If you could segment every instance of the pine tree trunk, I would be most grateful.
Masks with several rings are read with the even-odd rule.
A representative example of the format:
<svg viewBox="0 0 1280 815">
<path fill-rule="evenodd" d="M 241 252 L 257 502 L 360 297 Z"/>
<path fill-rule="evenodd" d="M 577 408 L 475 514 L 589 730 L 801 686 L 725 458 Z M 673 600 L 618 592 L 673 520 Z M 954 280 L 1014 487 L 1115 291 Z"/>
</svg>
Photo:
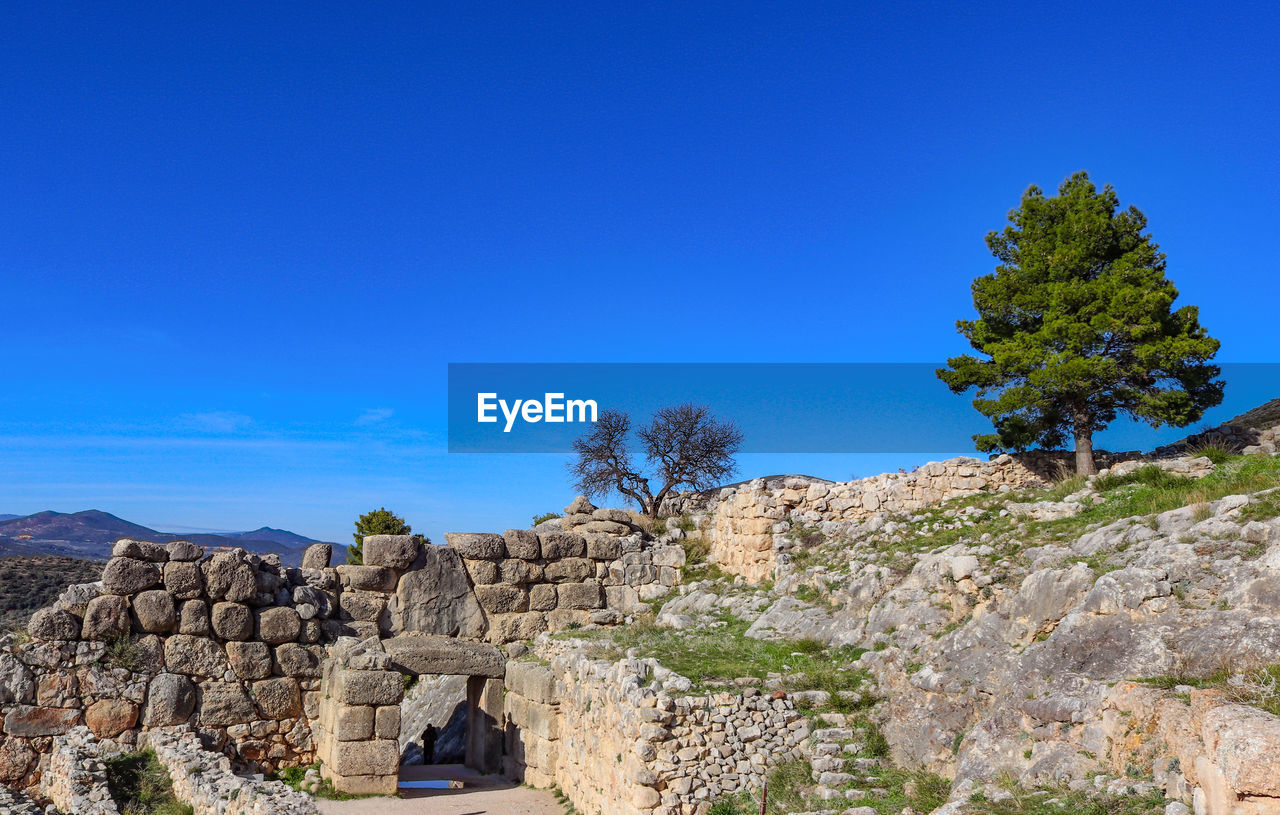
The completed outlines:
<svg viewBox="0 0 1280 815">
<path fill-rule="evenodd" d="M 1075 454 L 1076 474 L 1081 475 L 1095 475 L 1097 471 L 1093 452 L 1092 431 L 1092 423 L 1087 417 L 1077 416 L 1074 429 L 1075 439 Z"/>
</svg>

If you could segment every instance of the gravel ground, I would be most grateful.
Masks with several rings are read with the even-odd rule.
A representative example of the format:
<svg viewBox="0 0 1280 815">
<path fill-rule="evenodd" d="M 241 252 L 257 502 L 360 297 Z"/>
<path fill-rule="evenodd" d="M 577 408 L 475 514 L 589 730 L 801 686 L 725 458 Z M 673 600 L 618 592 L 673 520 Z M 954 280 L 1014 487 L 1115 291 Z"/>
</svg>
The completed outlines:
<svg viewBox="0 0 1280 815">
<path fill-rule="evenodd" d="M 464 781 L 464 788 L 459 790 L 402 789 L 400 798 L 376 797 L 342 801 L 318 801 L 320 815 L 565 815 L 565 809 L 550 792 L 522 787 L 495 776 L 481 776 L 459 765 L 432 765 L 428 766 L 405 766 L 401 772 L 401 780 L 458 779 Z"/>
</svg>

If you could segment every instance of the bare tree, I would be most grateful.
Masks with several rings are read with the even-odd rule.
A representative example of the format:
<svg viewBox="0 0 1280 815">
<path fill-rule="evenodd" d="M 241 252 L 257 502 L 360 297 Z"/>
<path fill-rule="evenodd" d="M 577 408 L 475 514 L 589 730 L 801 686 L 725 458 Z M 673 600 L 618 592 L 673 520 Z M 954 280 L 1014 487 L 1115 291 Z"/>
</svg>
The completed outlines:
<svg viewBox="0 0 1280 815">
<path fill-rule="evenodd" d="M 650 477 L 634 465 L 630 442 L 632 423 L 628 414 L 610 410 L 603 411 L 591 432 L 572 443 L 578 459 L 569 466 L 578 490 L 590 497 L 616 492 L 634 500 L 642 512 L 655 518 L 662 502 L 673 489 L 684 485 L 699 490 L 712 488 L 735 472 L 734 456 L 739 450 L 743 436 L 735 423 L 716 420 L 705 405 L 683 404 L 659 410 L 648 425 L 635 431 L 647 466 L 659 488 L 653 492 Z"/>
</svg>

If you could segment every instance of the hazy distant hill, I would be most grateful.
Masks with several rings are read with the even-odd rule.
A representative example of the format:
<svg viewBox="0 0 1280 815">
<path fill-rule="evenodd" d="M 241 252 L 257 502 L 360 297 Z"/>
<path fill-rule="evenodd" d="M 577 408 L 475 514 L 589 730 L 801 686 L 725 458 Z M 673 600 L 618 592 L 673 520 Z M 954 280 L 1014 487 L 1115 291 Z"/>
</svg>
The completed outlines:
<svg viewBox="0 0 1280 815">
<path fill-rule="evenodd" d="M 22 516 L 11 514 L 0 514 L 0 521 L 12 519 L 22 517 Z"/>
<path fill-rule="evenodd" d="M 98 509 L 72 513 L 46 511 L 27 516 L 0 516 L 0 556 L 58 555 L 101 560 L 110 556 L 111 545 L 120 537 L 162 542 L 179 539 L 191 541 L 206 547 L 238 546 L 255 553 L 278 552 L 285 564 L 299 564 L 304 548 L 317 541 L 288 531 L 264 527 L 250 532 L 215 534 L 208 533 L 186 534 L 163 533 L 122 519 Z M 345 547 L 335 545 L 334 561 L 338 562 L 345 557 Z"/>
</svg>

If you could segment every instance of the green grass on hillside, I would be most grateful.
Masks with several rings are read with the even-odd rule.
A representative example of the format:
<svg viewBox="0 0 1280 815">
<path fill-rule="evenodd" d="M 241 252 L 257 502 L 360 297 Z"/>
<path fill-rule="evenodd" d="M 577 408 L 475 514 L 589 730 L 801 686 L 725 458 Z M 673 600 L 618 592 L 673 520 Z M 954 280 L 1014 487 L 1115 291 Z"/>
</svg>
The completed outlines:
<svg viewBox="0 0 1280 815">
<path fill-rule="evenodd" d="M 711 689 L 715 683 L 746 677 L 764 678 L 771 672 L 791 678 L 786 684 L 787 691 L 824 690 L 831 694 L 833 709 L 851 705 L 839 695 L 841 691 L 857 692 L 869 675 L 853 666 L 865 650 L 849 647 L 828 649 L 814 640 L 786 641 L 759 640 L 746 637 L 747 622 L 726 616 L 717 628 L 680 631 L 660 628 L 646 621 L 607 631 L 575 631 L 572 636 L 596 640 L 598 656 L 617 659 L 633 648 L 638 656 L 658 658 L 663 666 L 690 679 L 698 690 Z"/>
</svg>

